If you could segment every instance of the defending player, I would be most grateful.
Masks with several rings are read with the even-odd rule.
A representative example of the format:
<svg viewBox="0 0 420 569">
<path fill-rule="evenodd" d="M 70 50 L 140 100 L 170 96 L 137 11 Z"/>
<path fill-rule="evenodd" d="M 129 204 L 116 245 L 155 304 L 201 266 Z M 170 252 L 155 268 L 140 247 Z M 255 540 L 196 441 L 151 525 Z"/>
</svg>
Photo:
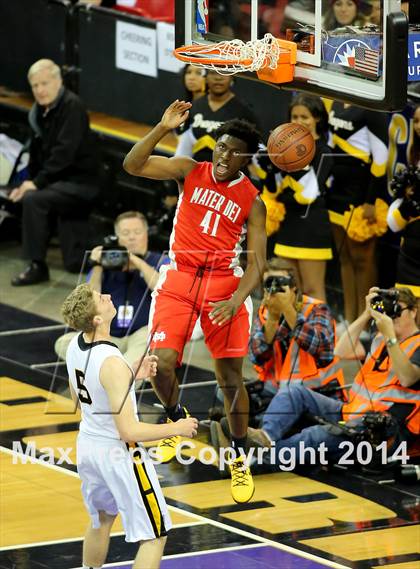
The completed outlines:
<svg viewBox="0 0 420 569">
<path fill-rule="evenodd" d="M 145 442 L 169 436 L 193 436 L 197 433 L 198 421 L 192 418 L 182 419 L 175 423 L 155 425 L 138 422 L 133 372 L 119 350 L 110 340 L 110 324 L 116 313 L 111 297 L 94 291 L 88 284 L 81 284 L 65 300 L 62 310 L 65 321 L 73 328 L 81 332 L 70 343 L 66 356 L 72 398 L 81 408 L 82 417 L 77 443 L 77 465 L 82 484 L 82 493 L 91 521 L 86 531 L 83 550 L 84 569 L 94 569 L 102 567 L 108 551 L 111 528 L 117 514 L 121 514 L 127 542 L 142 542 L 132 568 L 158 569 L 171 522 L 154 468 L 144 449 L 137 441 Z M 157 356 L 145 357 L 137 375 L 140 379 L 156 373 Z M 137 460 L 131 457 L 128 447 Z"/>
<path fill-rule="evenodd" d="M 180 192 L 170 243 L 171 264 L 162 269 L 152 302 L 149 326 L 151 337 L 151 348 L 159 357 L 157 376 L 153 380 L 155 389 L 166 410 L 169 420 L 176 421 L 187 413 L 179 404 L 179 390 L 175 372 L 176 365 L 180 365 L 184 347 L 199 315 L 206 343 L 215 362 L 215 375 L 224 393 L 225 407 L 232 434 L 232 446 L 236 451 L 231 462 L 232 496 L 236 502 L 248 502 L 254 493 L 252 477 L 241 450 L 245 448 L 249 408 L 248 396 L 243 384 L 242 369 L 243 358 L 247 353 L 252 305 L 248 295 L 260 281 L 265 264 L 266 247 L 265 208 L 250 180 L 241 172 L 258 148 L 259 135 L 254 126 L 245 121 L 236 119 L 223 124 L 216 134 L 212 162 L 197 162 L 191 158 L 180 156 L 168 158 L 151 155 L 157 143 L 169 132 L 176 128 L 186 120 L 191 104 L 177 100 L 166 109 L 161 120 L 150 133 L 134 146 L 124 161 L 124 168 L 133 175 L 156 179 L 176 179 Z M 162 460 L 167 461 L 175 456 L 179 437 L 173 437 L 162 441 L 159 447 Z M 247 230 L 247 267 L 244 274 L 239 265 L 239 255 Z"/>
</svg>

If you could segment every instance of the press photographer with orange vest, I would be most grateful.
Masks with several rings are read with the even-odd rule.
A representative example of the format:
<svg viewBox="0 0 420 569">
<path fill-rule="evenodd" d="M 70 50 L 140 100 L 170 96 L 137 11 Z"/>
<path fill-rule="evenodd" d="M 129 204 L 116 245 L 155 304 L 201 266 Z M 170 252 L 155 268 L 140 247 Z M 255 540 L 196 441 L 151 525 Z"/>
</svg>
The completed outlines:
<svg viewBox="0 0 420 569">
<path fill-rule="evenodd" d="M 282 387 L 273 398 L 264 415 L 261 429 L 248 429 L 248 441 L 256 446 L 270 447 L 274 443 L 277 457 L 281 449 L 295 449 L 299 456 L 303 447 L 317 449 L 323 443 L 334 457 L 343 453 L 341 443 L 349 438 L 349 427 L 362 432 L 368 428 L 368 419 L 389 417 L 388 426 L 384 432 L 388 455 L 393 452 L 402 441 L 417 441 L 420 434 L 420 332 L 416 324 L 416 299 L 411 291 L 405 288 L 382 291 L 374 286 L 366 297 L 366 308 L 359 318 L 349 326 L 348 333 L 342 336 L 336 346 L 335 355 L 344 358 L 354 357 L 354 346 L 368 323 L 373 319 L 378 332 L 348 394 L 349 399 L 346 403 L 327 397 L 303 386 L 291 383 Z M 308 413 L 316 417 L 321 424 L 313 425 L 291 436 L 286 435 L 303 415 Z M 341 426 L 344 419 L 347 431 Z"/>
<path fill-rule="evenodd" d="M 335 323 L 328 305 L 324 302 L 301 293 L 296 286 L 293 273 L 283 267 L 283 261 L 275 257 L 268 262 L 268 270 L 264 276 L 264 296 L 254 325 L 249 347 L 250 358 L 261 381 L 271 380 L 276 386 L 286 382 L 301 383 L 306 387 L 340 397 L 343 396 L 344 377 L 337 358 L 334 357 L 335 337 Z"/>
<path fill-rule="evenodd" d="M 420 333 L 416 323 L 417 305 L 416 298 L 408 288 L 392 289 L 384 292 L 375 287 L 370 289 L 366 299 L 366 308 L 360 317 L 352 323 L 347 332 L 340 339 L 336 348 L 336 354 L 341 358 L 351 357 L 355 344 L 363 330 L 372 318 L 375 323 L 378 333 L 374 339 L 364 364 L 357 375 L 349 393 L 349 402 L 344 405 L 342 411 L 344 420 L 351 420 L 373 411 L 388 412 L 399 420 L 410 433 L 416 435 L 420 435 Z"/>
</svg>

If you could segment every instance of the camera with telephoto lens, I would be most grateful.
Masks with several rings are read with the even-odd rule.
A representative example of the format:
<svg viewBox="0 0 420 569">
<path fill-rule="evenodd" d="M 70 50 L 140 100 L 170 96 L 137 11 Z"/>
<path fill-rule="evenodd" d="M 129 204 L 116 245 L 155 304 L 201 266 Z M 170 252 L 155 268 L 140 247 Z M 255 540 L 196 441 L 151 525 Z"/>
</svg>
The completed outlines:
<svg viewBox="0 0 420 569">
<path fill-rule="evenodd" d="M 283 275 L 279 276 L 269 276 L 265 279 L 264 284 L 264 290 L 270 294 L 281 293 L 285 292 L 284 286 L 288 286 L 291 287 L 295 286 L 294 279 L 292 275 Z"/>
<path fill-rule="evenodd" d="M 374 310 L 387 315 L 393 319 L 400 316 L 402 310 L 400 305 L 398 304 L 399 294 L 398 290 L 390 289 L 379 289 L 376 296 L 371 300 L 371 308 Z"/>
<path fill-rule="evenodd" d="M 392 194 L 395 199 L 399 198 L 407 200 L 414 208 L 418 212 L 420 212 L 420 169 L 413 166 L 410 166 L 395 174 L 390 184 Z M 411 189 L 409 193 L 407 193 L 407 189 Z"/>
<path fill-rule="evenodd" d="M 128 250 L 123 246 L 119 245 L 117 236 L 113 235 L 109 235 L 104 238 L 100 263 L 103 268 L 109 270 L 120 270 L 128 263 L 129 257 Z"/>
</svg>

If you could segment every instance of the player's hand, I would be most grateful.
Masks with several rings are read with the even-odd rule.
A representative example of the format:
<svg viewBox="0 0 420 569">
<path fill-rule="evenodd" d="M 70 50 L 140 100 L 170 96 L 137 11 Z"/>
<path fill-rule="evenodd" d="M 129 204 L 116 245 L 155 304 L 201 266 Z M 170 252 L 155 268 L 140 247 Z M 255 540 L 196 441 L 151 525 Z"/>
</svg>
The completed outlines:
<svg viewBox="0 0 420 569">
<path fill-rule="evenodd" d="M 180 101 L 177 99 L 167 108 L 163 115 L 161 120 L 161 124 L 165 129 L 172 130 L 178 127 L 188 119 L 189 110 L 192 106 L 190 102 Z"/>
<path fill-rule="evenodd" d="M 22 184 L 17 188 L 13 189 L 9 196 L 9 199 L 13 202 L 17 202 L 21 200 L 28 191 L 32 191 L 37 190 L 37 188 L 33 182 L 29 180 L 22 182 Z"/>
<path fill-rule="evenodd" d="M 138 360 L 132 365 L 136 371 L 137 369 L 135 379 L 145 379 L 151 377 L 155 377 L 157 373 L 158 356 L 154 355 L 146 355 L 142 361 Z"/>
<path fill-rule="evenodd" d="M 240 306 L 232 297 L 231 299 L 217 302 L 210 302 L 209 305 L 213 307 L 212 311 L 209 313 L 209 317 L 213 324 L 221 326 L 230 320 L 235 315 L 238 310 Z"/>
<path fill-rule="evenodd" d="M 176 431 L 176 435 L 185 437 L 192 438 L 197 435 L 198 427 L 198 419 L 190 417 L 188 418 L 180 419 L 174 423 L 174 426 Z"/>
<path fill-rule="evenodd" d="M 90 260 L 95 262 L 100 263 L 102 254 L 103 247 L 104 246 L 100 245 L 92 249 L 90 256 Z"/>
<path fill-rule="evenodd" d="M 364 203 L 362 207 L 363 209 L 363 216 L 367 221 L 370 225 L 376 222 L 376 214 L 375 205 L 366 203 Z"/>
</svg>

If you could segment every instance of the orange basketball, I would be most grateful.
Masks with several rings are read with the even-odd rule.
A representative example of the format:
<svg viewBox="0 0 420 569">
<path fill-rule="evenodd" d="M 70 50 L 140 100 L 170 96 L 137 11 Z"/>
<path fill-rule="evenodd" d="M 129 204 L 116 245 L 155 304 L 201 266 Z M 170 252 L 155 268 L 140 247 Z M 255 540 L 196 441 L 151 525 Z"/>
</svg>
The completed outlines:
<svg viewBox="0 0 420 569">
<path fill-rule="evenodd" d="M 315 153 L 315 141 L 309 130 L 305 127 L 296 123 L 288 123 L 280 125 L 272 131 L 268 139 L 267 148 L 270 159 L 279 169 L 288 172 L 292 172 L 300 170 L 309 164 L 313 160 Z"/>
</svg>

